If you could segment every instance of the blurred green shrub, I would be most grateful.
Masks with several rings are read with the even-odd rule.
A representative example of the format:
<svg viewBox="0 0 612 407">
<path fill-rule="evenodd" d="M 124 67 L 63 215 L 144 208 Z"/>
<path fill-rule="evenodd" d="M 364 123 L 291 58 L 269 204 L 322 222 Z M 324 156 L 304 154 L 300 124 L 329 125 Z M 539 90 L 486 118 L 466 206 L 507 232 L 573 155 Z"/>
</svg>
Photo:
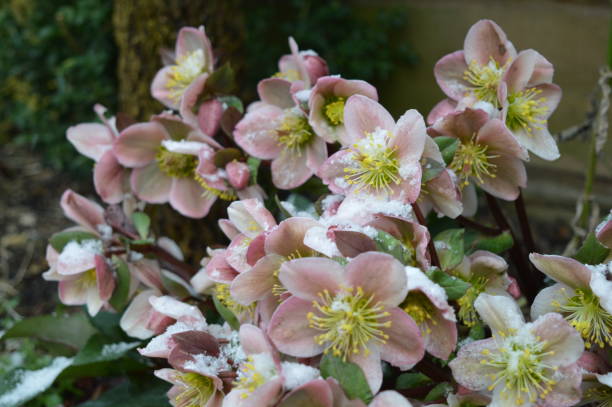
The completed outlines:
<svg viewBox="0 0 612 407">
<path fill-rule="evenodd" d="M 97 102 L 102 103 L 113 109 L 116 103 L 115 54 L 111 21 L 112 2 L 107 0 L 5 0 L 0 3 L 0 36 L 2 43 L 0 50 L 0 96 L 4 102 L 0 106 L 0 142 L 12 141 L 29 145 L 42 152 L 47 162 L 56 168 L 77 170 L 86 168 L 87 159 L 78 155 L 72 146 L 65 141 L 65 130 L 73 124 L 94 119 L 93 106 Z"/>
</svg>

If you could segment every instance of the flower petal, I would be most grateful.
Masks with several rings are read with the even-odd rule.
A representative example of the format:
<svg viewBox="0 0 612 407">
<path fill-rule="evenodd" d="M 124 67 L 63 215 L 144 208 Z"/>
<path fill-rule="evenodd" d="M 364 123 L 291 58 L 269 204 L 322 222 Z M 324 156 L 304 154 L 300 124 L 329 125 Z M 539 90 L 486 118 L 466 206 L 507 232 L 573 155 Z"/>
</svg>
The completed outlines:
<svg viewBox="0 0 612 407">
<path fill-rule="evenodd" d="M 567 300 L 575 294 L 574 290 L 564 284 L 556 283 L 549 287 L 542 289 L 535 298 L 532 304 L 530 313 L 532 320 L 534 320 L 543 315 L 553 312 L 557 312 L 559 307 L 554 304 L 565 304 Z"/>
<path fill-rule="evenodd" d="M 401 309 L 394 307 L 389 310 L 390 314 L 391 326 L 383 330 L 389 337 L 381 347 L 381 358 L 394 366 L 398 367 L 402 370 L 406 370 L 410 369 L 423 358 L 425 350 L 424 342 L 418 327 L 412 318 Z"/>
<path fill-rule="evenodd" d="M 455 109 L 456 101 L 460 100 L 465 95 L 468 90 L 469 83 L 464 79 L 464 75 L 468 67 L 465 56 L 464 51 L 456 51 L 441 58 L 434 67 L 434 73 L 436 81 L 442 90 L 452 101 L 448 101 L 445 105 L 440 106 L 444 101 L 438 104 L 430 114 L 432 121 L 428 120 L 428 124 L 433 124 L 438 118 Z"/>
<path fill-rule="evenodd" d="M 319 223 L 312 219 L 304 217 L 291 217 L 281 222 L 278 227 L 271 231 L 267 237 L 265 243 L 265 249 L 266 253 L 274 253 L 286 257 L 298 254 L 305 256 L 309 255 L 312 251 L 309 247 L 304 244 L 304 238 L 308 230 L 319 225 Z"/>
<path fill-rule="evenodd" d="M 174 178 L 172 184 L 169 197 L 171 206 L 184 216 L 194 218 L 201 218 L 207 215 L 212 205 L 217 200 L 216 196 L 209 194 L 195 181 L 189 178 Z"/>
<path fill-rule="evenodd" d="M 307 257 L 288 261 L 282 264 L 279 275 L 279 279 L 283 285 L 294 295 L 304 300 L 311 301 L 316 301 L 320 299 L 318 295 L 326 289 L 333 295 L 344 281 L 344 270 L 340 264 L 330 259 L 311 257 Z"/>
<path fill-rule="evenodd" d="M 481 293 L 474 302 L 474 306 L 483 320 L 491 329 L 494 335 L 500 332 L 506 334 L 511 330 L 517 330 L 523 326 L 524 322 L 522 314 L 516 302 L 511 298 L 504 296 L 498 296 Z"/>
<path fill-rule="evenodd" d="M 486 389 L 491 383 L 489 374 L 496 373 L 494 368 L 482 364 L 483 356 L 483 352 L 495 350 L 498 346 L 494 338 L 488 338 L 488 339 L 472 342 L 460 348 L 456 358 L 451 361 L 449 365 L 452 370 L 453 376 L 458 383 L 471 390 L 477 391 Z"/>
<path fill-rule="evenodd" d="M 100 159 L 104 153 L 111 149 L 114 139 L 113 135 L 107 126 L 99 123 L 84 123 L 68 128 L 66 135 L 68 139 L 73 145 L 79 153 L 96 161 Z"/>
<path fill-rule="evenodd" d="M 118 162 L 112 150 L 110 150 L 103 154 L 99 161 L 94 165 L 94 184 L 96 191 L 103 201 L 110 204 L 116 204 L 121 202 L 126 192 L 125 184 L 129 173 Z"/>
<path fill-rule="evenodd" d="M 279 126 L 283 118 L 283 110 L 274 105 L 263 104 L 256 109 L 249 111 L 236 126 L 233 133 L 236 143 L 248 153 L 258 158 L 265 159 L 271 159 L 275 158 L 280 154 L 282 147 L 278 140 L 278 135 L 276 130 Z"/>
<path fill-rule="evenodd" d="M 552 352 L 543 357 L 543 361 L 552 366 L 565 366 L 577 362 L 584 350 L 584 343 L 579 332 L 575 329 L 565 320 L 561 314 L 555 313 L 549 313 L 539 317 L 531 325 L 531 330 L 535 336 L 546 342 L 546 352 Z"/>
<path fill-rule="evenodd" d="M 98 232 L 97 226 L 105 224 L 104 217 L 104 210 L 100 205 L 69 189 L 63 193 L 60 201 L 60 205 L 63 211 L 65 216 L 98 235 Z"/>
<path fill-rule="evenodd" d="M 347 141 L 352 143 L 365 137 L 366 133 L 372 133 L 378 128 L 392 132 L 395 126 L 395 122 L 389 112 L 381 105 L 377 102 L 363 95 L 353 95 L 347 100 L 344 110 L 344 122 L 347 133 Z"/>
<path fill-rule="evenodd" d="M 142 168 L 137 168 L 133 170 L 130 179 L 131 186 L 134 193 L 142 200 L 149 203 L 163 203 L 168 202 L 173 179 L 164 174 L 159 168 L 156 162 L 153 162 Z"/>
<path fill-rule="evenodd" d="M 473 60 L 480 65 L 484 65 L 488 64 L 491 58 L 502 66 L 510 59 L 514 57 L 514 49 L 510 45 L 505 33 L 496 23 L 490 20 L 480 20 L 471 27 L 466 36 L 464 44 L 465 56 L 465 60 L 470 64 Z"/>
<path fill-rule="evenodd" d="M 373 295 L 373 303 L 379 302 L 389 307 L 394 307 L 401 303 L 405 298 L 408 290 L 406 274 L 403 265 L 391 255 L 377 252 L 367 252 L 359 255 L 350 261 L 346 269 L 346 278 L 352 287 L 361 287 L 366 295 Z"/>
<path fill-rule="evenodd" d="M 309 179 L 315 172 L 307 166 L 308 158 L 306 152 L 300 152 L 296 154 L 289 150 L 284 150 L 277 158 L 273 160 L 271 166 L 273 183 L 277 188 L 287 190 L 295 188 L 301 185 Z"/>
<path fill-rule="evenodd" d="M 134 168 L 143 167 L 153 160 L 154 160 L 163 139 L 169 139 L 169 136 L 163 126 L 155 122 L 146 122 L 133 124 L 122 131 L 114 143 L 113 150 L 118 161 L 124 166 Z"/>
<path fill-rule="evenodd" d="M 276 283 L 275 272 L 278 271 L 281 265 L 286 259 L 273 253 L 267 255 L 259 260 L 252 268 L 245 272 L 238 274 L 231 284 L 230 288 L 232 297 L 238 302 L 244 305 L 248 305 L 258 300 L 263 299 L 266 295 L 270 294 L 275 283 Z"/>
<path fill-rule="evenodd" d="M 581 263 L 573 259 L 556 255 L 544 255 L 532 253 L 528 256 L 537 269 L 544 273 L 554 280 L 573 288 L 588 288 L 591 277 L 591 271 Z"/>
<path fill-rule="evenodd" d="M 282 109 L 292 108 L 295 104 L 290 91 L 291 86 L 291 82 L 281 78 L 267 78 L 259 82 L 257 87 L 258 95 L 262 101 L 268 104 L 276 106 Z"/>
</svg>

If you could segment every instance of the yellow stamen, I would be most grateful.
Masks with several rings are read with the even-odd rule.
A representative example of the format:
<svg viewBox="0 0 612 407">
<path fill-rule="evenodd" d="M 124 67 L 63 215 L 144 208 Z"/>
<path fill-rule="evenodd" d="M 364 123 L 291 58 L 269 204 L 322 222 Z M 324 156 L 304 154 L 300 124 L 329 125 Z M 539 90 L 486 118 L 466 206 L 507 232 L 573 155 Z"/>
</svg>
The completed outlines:
<svg viewBox="0 0 612 407">
<path fill-rule="evenodd" d="M 293 112 L 287 112 L 284 116 L 283 120 L 277 130 L 278 136 L 278 141 L 285 151 L 289 151 L 296 155 L 300 155 L 306 146 L 316 137 L 313 130 L 309 124 L 307 118 L 302 114 Z"/>
<path fill-rule="evenodd" d="M 484 291 L 488 281 L 487 277 L 482 276 L 474 278 L 469 281 L 471 285 L 462 297 L 457 300 L 457 302 L 460 308 L 458 315 L 461 320 L 466 326 L 471 327 L 475 325 L 479 320 L 478 314 L 474 306 L 474 302 L 479 295 Z"/>
<path fill-rule="evenodd" d="M 401 307 L 412 317 L 419 327 L 422 333 L 426 335 L 431 333 L 431 329 L 430 325 L 436 325 L 439 323 L 435 320 L 434 316 L 436 312 L 436 308 L 426 295 L 417 291 L 410 292 Z"/>
<path fill-rule="evenodd" d="M 238 198 L 232 189 L 225 190 L 221 190 L 210 186 L 203 177 L 196 173 L 195 172 L 194 177 L 197 183 L 209 193 L 213 195 L 218 197 L 223 200 L 230 201 L 236 200 Z"/>
<path fill-rule="evenodd" d="M 488 149 L 488 145 L 479 144 L 475 142 L 476 135 L 473 135 L 472 139 L 466 142 L 462 142 L 458 147 L 451 163 L 449 167 L 455 172 L 462 181 L 459 186 L 462 188 L 468 185 L 470 177 L 475 178 L 481 185 L 484 181 L 483 176 L 494 178 L 496 176 L 497 166 L 489 161 L 499 156 L 487 154 Z"/>
<path fill-rule="evenodd" d="M 177 407 L 198 407 L 206 405 L 215 390 L 213 382 L 211 378 L 191 372 L 187 373 L 180 373 L 176 376 L 180 387 L 180 392 L 175 396 L 173 405 Z"/>
<path fill-rule="evenodd" d="M 497 91 L 504 70 L 492 57 L 488 64 L 481 66 L 475 61 L 473 61 L 469 64 L 468 69 L 464 72 L 463 79 L 470 83 L 472 86 L 471 90 L 478 99 L 492 104 L 497 107 L 499 106 Z"/>
<path fill-rule="evenodd" d="M 538 130 L 544 128 L 547 122 L 543 117 L 548 111 L 548 106 L 544 105 L 546 98 L 537 96 L 543 91 L 534 88 L 531 88 L 512 94 L 508 96 L 509 105 L 506 119 L 506 123 L 509 129 L 513 131 L 524 129 L 531 136 L 534 129 Z"/>
<path fill-rule="evenodd" d="M 203 50 L 198 49 L 176 61 L 176 65 L 172 66 L 169 71 L 169 76 L 166 85 L 170 92 L 169 96 L 174 101 L 178 103 L 187 88 L 198 76 L 204 72 L 205 64 L 205 56 Z"/>
<path fill-rule="evenodd" d="M 223 284 L 219 283 L 215 285 L 215 295 L 218 300 L 235 315 L 239 318 L 241 314 L 247 313 L 250 318 L 254 317 L 255 307 L 256 303 L 246 306 L 239 303 L 231 296 L 229 286 L 228 284 Z"/>
<path fill-rule="evenodd" d="M 327 101 L 323 108 L 324 115 L 327 120 L 332 126 L 336 126 L 344 124 L 344 110 L 346 98 L 342 97 L 334 97 Z"/>
<path fill-rule="evenodd" d="M 161 171 L 170 177 L 177 178 L 185 178 L 192 177 L 197 167 L 197 157 L 193 155 L 173 152 L 170 151 L 163 146 L 160 146 L 157 152 L 156 157 L 157 164 Z"/>
</svg>

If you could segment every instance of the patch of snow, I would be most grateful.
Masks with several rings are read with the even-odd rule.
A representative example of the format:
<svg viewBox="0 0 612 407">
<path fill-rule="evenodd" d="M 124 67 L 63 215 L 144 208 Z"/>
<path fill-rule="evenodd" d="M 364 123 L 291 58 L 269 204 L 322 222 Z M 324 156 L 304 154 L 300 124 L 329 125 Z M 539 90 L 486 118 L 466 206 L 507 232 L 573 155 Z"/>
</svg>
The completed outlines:
<svg viewBox="0 0 612 407">
<path fill-rule="evenodd" d="M 320 377 L 320 373 L 318 369 L 300 363 L 290 362 L 282 362 L 281 366 L 284 378 L 284 385 L 287 390 L 292 390 Z"/>
</svg>

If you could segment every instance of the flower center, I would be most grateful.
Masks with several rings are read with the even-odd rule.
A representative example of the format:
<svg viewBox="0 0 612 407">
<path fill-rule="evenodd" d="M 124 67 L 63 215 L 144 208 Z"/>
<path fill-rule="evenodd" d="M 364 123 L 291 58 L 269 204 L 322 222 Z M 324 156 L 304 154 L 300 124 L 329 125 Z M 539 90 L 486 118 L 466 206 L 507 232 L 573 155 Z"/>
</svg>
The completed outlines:
<svg viewBox="0 0 612 407">
<path fill-rule="evenodd" d="M 589 290 L 585 291 L 577 289 L 575 295 L 567 300 L 565 305 L 555 301 L 551 304 L 556 306 L 574 328 L 580 332 L 585 341 L 585 347 L 590 348 L 593 344 L 597 344 L 600 348 L 604 348 L 605 344 L 612 345 L 612 315 L 602 308 L 598 297 Z"/>
<path fill-rule="evenodd" d="M 195 172 L 194 177 L 195 181 L 204 189 L 209 193 L 223 200 L 229 201 L 233 201 L 238 198 L 232 189 L 225 190 L 221 190 L 210 186 L 202 176 L 196 173 Z"/>
<path fill-rule="evenodd" d="M 197 407 L 206 405 L 210 398 L 214 392 L 214 385 L 211 378 L 191 372 L 186 373 L 181 373 L 177 375 L 177 378 L 181 387 L 180 392 L 175 396 L 173 405 L 177 407 Z"/>
<path fill-rule="evenodd" d="M 170 91 L 170 98 L 177 102 L 178 102 L 189 85 L 204 71 L 205 63 L 205 56 L 203 50 L 198 49 L 176 61 L 176 65 L 172 66 L 170 69 L 167 85 Z"/>
<path fill-rule="evenodd" d="M 396 157 L 396 149 L 388 146 L 390 136 L 388 131 L 377 128 L 376 132 L 370 133 L 366 133 L 366 137 L 358 142 L 352 145 L 352 160 L 356 166 L 344 168 L 345 175 L 343 176 L 348 184 L 358 186 L 356 193 L 365 188 L 371 188 L 378 192 L 382 190 L 391 191 L 391 184 L 398 185 L 401 181 L 399 161 Z"/>
<path fill-rule="evenodd" d="M 596 407 L 612 407 L 612 388 L 604 385 L 593 387 L 585 391 L 584 395 L 584 399 L 593 401 L 598 403 Z"/>
<path fill-rule="evenodd" d="M 160 146 L 156 155 L 156 160 L 161 171 L 170 177 L 177 178 L 184 178 L 193 177 L 195 170 L 197 167 L 197 157 L 189 154 L 183 154 L 170 151 L 163 146 Z"/>
<path fill-rule="evenodd" d="M 278 277 L 280 272 L 280 268 L 285 262 L 296 259 L 304 257 L 312 257 L 316 254 L 313 252 L 303 255 L 298 251 L 300 250 L 295 250 L 294 252 L 285 257 L 284 261 L 280 263 L 278 268 L 273 272 L 275 282 L 272 288 L 272 292 L 275 296 L 280 297 L 288 290 L 283 286 Z"/>
<path fill-rule="evenodd" d="M 506 123 L 509 129 L 513 131 L 524 129 L 530 136 L 534 129 L 541 129 L 546 125 L 547 120 L 540 118 L 548 112 L 548 106 L 542 104 L 547 100 L 543 97 L 537 97 L 542 91 L 534 88 L 530 88 L 508 96 L 509 105 L 506 119 Z"/>
<path fill-rule="evenodd" d="M 532 342 L 526 344 L 511 337 L 505 341 L 505 346 L 495 350 L 484 349 L 481 353 L 486 357 L 481 360 L 481 364 L 495 369 L 496 373 L 489 374 L 492 383 L 487 390 L 492 391 L 498 385 L 502 384 L 501 397 L 505 399 L 513 399 L 517 405 L 522 405 L 527 401 L 533 403 L 539 398 L 544 399 L 552 389 L 552 387 L 556 382 L 549 377 L 558 369 L 543 362 L 545 356 L 554 354 L 553 350 L 546 352 L 547 342 L 538 337 Z"/>
<path fill-rule="evenodd" d="M 471 327 L 475 325 L 480 320 L 474 306 L 474 302 L 479 295 L 484 291 L 488 280 L 485 276 L 480 276 L 469 281 L 471 285 L 466 291 L 464 295 L 457 300 L 460 309 L 458 315 L 461 320 L 466 326 Z"/>
<path fill-rule="evenodd" d="M 491 58 L 488 64 L 481 66 L 476 61 L 472 61 L 463 75 L 463 79 L 470 83 L 472 86 L 472 92 L 479 100 L 491 103 L 497 107 L 499 107 L 497 92 L 498 86 L 504 71 L 503 67 L 500 67 L 496 61 Z"/>
<path fill-rule="evenodd" d="M 297 70 L 293 69 L 288 69 L 283 72 L 278 72 L 273 75 L 273 77 L 275 77 L 285 79 L 291 82 L 296 81 L 301 79 L 300 73 Z"/>
<path fill-rule="evenodd" d="M 496 165 L 490 162 L 490 160 L 498 157 L 498 155 L 487 155 L 488 146 L 476 143 L 475 140 L 475 134 L 470 141 L 461 143 L 457 149 L 449 168 L 455 171 L 461 180 L 460 187 L 462 188 L 469 185 L 469 178 L 474 177 L 481 185 L 483 182 L 483 175 L 494 178 L 497 169 Z"/>
<path fill-rule="evenodd" d="M 278 141 L 284 148 L 284 150 L 289 151 L 295 154 L 300 155 L 304 147 L 313 140 L 315 136 L 314 132 L 308 122 L 308 120 L 304 115 L 294 112 L 285 113 L 283 120 L 277 130 L 279 136 Z"/>
<path fill-rule="evenodd" d="M 380 303 L 373 304 L 373 296 L 367 297 L 361 287 L 341 287 L 340 291 L 333 296 L 326 289 L 318 294 L 319 300 L 312 302 L 316 312 L 309 312 L 307 316 L 310 327 L 325 332 L 313 338 L 320 345 L 326 345 L 324 353 L 330 352 L 346 361 L 347 356 L 363 351 L 366 355 L 370 353 L 367 344 L 372 340 L 384 344 L 389 337 L 383 329 L 391 326 L 391 320 L 381 321 L 391 316 Z"/>
<path fill-rule="evenodd" d="M 333 97 L 328 100 L 323 109 L 324 115 L 327 120 L 332 126 L 336 126 L 344 124 L 344 110 L 346 98 L 342 97 Z"/>
<path fill-rule="evenodd" d="M 431 329 L 428 324 L 437 325 L 437 321 L 433 318 L 436 311 L 435 307 L 426 295 L 418 291 L 414 291 L 409 293 L 402 307 L 406 313 L 410 315 L 419 326 L 423 334 L 431 334 Z"/>
<path fill-rule="evenodd" d="M 235 316 L 239 318 L 244 313 L 248 313 L 248 315 L 252 317 L 254 315 L 255 307 L 255 303 L 247 306 L 243 305 L 239 303 L 231 296 L 229 284 L 219 283 L 215 285 L 215 295 L 219 302 L 232 312 Z"/>
<path fill-rule="evenodd" d="M 234 384 L 235 388 L 246 390 L 241 396 L 243 399 L 248 397 L 258 388 L 277 375 L 276 368 L 272 359 L 268 354 L 255 354 L 249 356 L 246 361 L 239 370 L 237 380 Z"/>
</svg>

